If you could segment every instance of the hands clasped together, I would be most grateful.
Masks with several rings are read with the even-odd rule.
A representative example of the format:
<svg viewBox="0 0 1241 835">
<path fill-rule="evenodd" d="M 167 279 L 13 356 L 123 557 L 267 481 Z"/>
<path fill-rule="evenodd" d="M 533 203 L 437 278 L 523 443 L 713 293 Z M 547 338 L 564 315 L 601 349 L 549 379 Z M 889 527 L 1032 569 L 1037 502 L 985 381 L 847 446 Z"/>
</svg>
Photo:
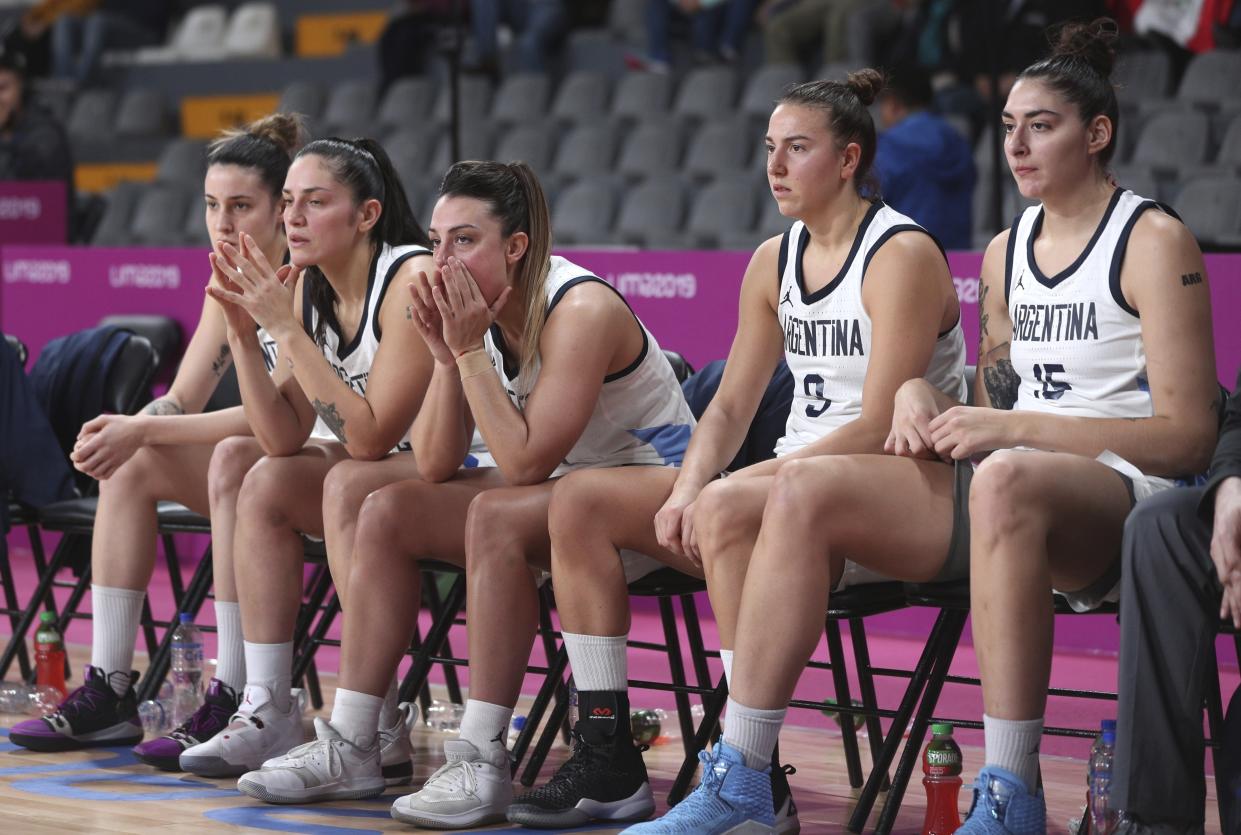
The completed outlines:
<svg viewBox="0 0 1241 835">
<path fill-rule="evenodd" d="M 492 304 L 488 305 L 479 286 L 466 266 L 457 257 L 449 257 L 442 268 L 429 277 L 425 272 L 419 272 L 416 281 L 408 286 L 412 300 L 411 317 L 437 363 L 443 365 L 453 365 L 456 358 L 464 353 L 482 348 L 484 336 L 508 300 L 513 287 L 506 286 Z"/>
</svg>

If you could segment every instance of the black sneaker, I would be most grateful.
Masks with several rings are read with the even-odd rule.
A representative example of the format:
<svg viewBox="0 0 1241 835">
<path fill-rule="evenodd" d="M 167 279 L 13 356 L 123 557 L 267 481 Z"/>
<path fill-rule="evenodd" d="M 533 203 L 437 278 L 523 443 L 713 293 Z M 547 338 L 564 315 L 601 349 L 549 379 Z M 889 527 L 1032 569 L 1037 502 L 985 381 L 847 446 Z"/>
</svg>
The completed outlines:
<svg viewBox="0 0 1241 835">
<path fill-rule="evenodd" d="M 771 770 L 771 784 L 775 824 L 774 831 L 780 835 L 795 835 L 800 832 L 800 823 L 796 806 L 793 800 L 787 777 L 797 771 L 792 765 L 780 765 L 774 755 Z"/>
<path fill-rule="evenodd" d="M 12 728 L 9 738 L 12 743 L 37 752 L 58 752 L 93 747 L 133 745 L 142 740 L 143 733 L 137 710 L 137 701 L 134 686 L 140 675 L 136 672 L 126 673 L 119 671 L 109 673 L 88 664 L 84 684 L 72 692 L 59 706 L 56 712 L 45 717 L 23 721 Z M 115 675 L 128 677 L 128 687 L 124 696 L 117 696 L 110 682 Z"/>
<path fill-rule="evenodd" d="M 563 828 L 583 825 L 593 821 L 628 822 L 645 820 L 653 814 L 655 805 L 641 751 L 633 742 L 628 720 L 628 701 L 624 694 L 597 691 L 578 693 L 581 716 L 573 732 L 574 743 L 572 755 L 557 771 L 547 784 L 517 797 L 509 807 L 508 821 L 533 828 Z"/>
</svg>

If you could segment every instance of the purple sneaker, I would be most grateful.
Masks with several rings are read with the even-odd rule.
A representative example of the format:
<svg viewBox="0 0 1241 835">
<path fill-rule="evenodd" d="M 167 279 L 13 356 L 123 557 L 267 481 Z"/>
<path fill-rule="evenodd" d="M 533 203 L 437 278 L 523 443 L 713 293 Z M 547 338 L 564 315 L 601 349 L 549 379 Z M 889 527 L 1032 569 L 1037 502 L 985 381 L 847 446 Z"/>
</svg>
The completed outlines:
<svg viewBox="0 0 1241 835">
<path fill-rule="evenodd" d="M 182 771 L 179 762 L 180 755 L 187 748 L 207 741 L 228 725 L 230 717 L 237 709 L 239 701 L 236 691 L 216 678 L 210 681 L 203 703 L 188 720 L 165 736 L 143 742 L 133 749 L 134 754 L 142 761 L 161 770 L 176 772 Z"/>
<path fill-rule="evenodd" d="M 58 752 L 93 747 L 132 745 L 142 740 L 143 732 L 138 716 L 136 695 L 133 686 L 140 675 L 136 672 L 109 672 L 87 665 L 84 684 L 72 692 L 59 706 L 55 713 L 42 718 L 23 721 L 12 728 L 9 738 L 12 743 L 37 752 Z M 116 676 L 126 677 L 129 685 L 124 696 L 117 696 L 110 682 Z"/>
</svg>

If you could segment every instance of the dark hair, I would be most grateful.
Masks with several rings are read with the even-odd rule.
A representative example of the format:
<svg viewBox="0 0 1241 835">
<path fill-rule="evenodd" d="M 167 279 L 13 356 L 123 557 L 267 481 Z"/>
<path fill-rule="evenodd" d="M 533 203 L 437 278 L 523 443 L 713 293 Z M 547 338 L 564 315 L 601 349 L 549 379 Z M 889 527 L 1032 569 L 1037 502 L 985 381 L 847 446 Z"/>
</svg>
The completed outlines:
<svg viewBox="0 0 1241 835">
<path fill-rule="evenodd" d="M 296 114 L 274 113 L 253 122 L 243 128 L 226 131 L 208 146 L 207 165 L 233 165 L 256 170 L 275 201 L 280 201 L 285 180 L 292 157 L 303 141 L 304 131 L 301 117 Z"/>
<path fill-rule="evenodd" d="M 529 241 L 514 288 L 521 293 L 526 312 L 519 361 L 521 374 L 527 373 L 536 357 L 547 312 L 546 283 L 550 262 L 552 238 L 549 207 L 544 192 L 533 170 L 525 162 L 461 161 L 451 166 L 441 184 L 440 195 L 469 197 L 485 202 L 501 224 L 502 234 L 507 237 L 521 231 L 528 236 Z"/>
<path fill-rule="evenodd" d="M 1024 69 L 1016 79 L 1037 79 L 1077 107 L 1082 123 L 1088 124 L 1098 115 L 1107 117 L 1112 125 L 1111 141 L 1098 154 L 1100 166 L 1106 166 L 1114 154 L 1119 130 L 1119 105 L 1110 77 L 1115 63 L 1115 52 L 1112 45 L 1118 36 L 1115 22 L 1109 18 L 1099 18 L 1090 23 L 1074 22 L 1066 23 L 1051 32 L 1052 54 Z"/>
<path fill-rule="evenodd" d="M 849 73 L 846 81 L 822 80 L 810 81 L 791 87 L 777 100 L 777 104 L 792 104 L 818 108 L 828 113 L 829 127 L 836 140 L 838 149 L 842 149 L 850 143 L 857 142 L 861 151 L 854 177 L 855 188 L 862 196 L 877 196 L 880 190 L 871 170 L 876 150 L 876 132 L 873 120 L 868 109 L 884 86 L 884 77 L 876 70 L 868 68 Z"/>
<path fill-rule="evenodd" d="M 0 43 L 0 71 L 9 71 L 15 73 L 24 81 L 27 75 L 27 55 L 22 49 L 16 48 L 11 45 Z"/>
<path fill-rule="evenodd" d="M 417 221 L 403 187 L 389 157 L 379 143 L 369 138 L 346 139 L 331 137 L 310 142 L 297 153 L 295 159 L 312 155 L 320 157 L 332 172 L 335 178 L 350 189 L 356 206 L 374 198 L 382 205 L 380 217 L 370 231 L 370 240 L 377 247 L 416 244 L 430 249 L 429 237 Z M 307 284 L 309 300 L 319 316 L 313 339 L 322 346 L 328 321 L 334 320 L 335 292 L 317 265 L 305 270 L 303 279 Z"/>
<path fill-rule="evenodd" d="M 892 97 L 909 109 L 921 109 L 929 107 L 933 100 L 933 91 L 928 71 L 911 64 L 903 64 L 887 68 L 883 95 Z"/>
</svg>

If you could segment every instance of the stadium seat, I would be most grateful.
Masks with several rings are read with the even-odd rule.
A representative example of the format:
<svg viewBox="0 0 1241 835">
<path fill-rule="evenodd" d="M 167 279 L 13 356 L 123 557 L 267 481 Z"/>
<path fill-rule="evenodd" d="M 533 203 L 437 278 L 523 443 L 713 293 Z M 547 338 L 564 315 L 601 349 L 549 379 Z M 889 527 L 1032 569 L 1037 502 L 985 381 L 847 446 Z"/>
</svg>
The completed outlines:
<svg viewBox="0 0 1241 835">
<path fill-rule="evenodd" d="M 754 144 L 760 144 L 757 137 L 753 135 L 748 121 L 740 121 L 735 118 L 725 118 L 708 122 L 691 132 L 690 142 L 684 158 L 683 168 L 694 177 L 708 179 L 721 175 L 744 170 Z"/>
<path fill-rule="evenodd" d="M 182 228 L 180 245 L 195 248 L 202 247 L 208 249 L 211 245 L 211 237 L 205 222 L 205 214 L 203 204 L 195 200 L 189 200 Z"/>
<path fill-rule="evenodd" d="M 804 70 L 800 65 L 778 64 L 769 64 L 760 68 L 747 82 L 741 100 L 741 109 L 746 115 L 766 120 L 772 111 L 776 100 L 789 87 L 804 80 Z"/>
<path fill-rule="evenodd" d="M 705 120 L 732 115 L 737 93 L 737 73 L 730 67 L 715 66 L 699 68 L 691 71 L 682 82 L 674 102 L 673 112 L 679 115 Z"/>
<path fill-rule="evenodd" d="M 607 26 L 610 31 L 622 38 L 635 43 L 644 43 L 646 38 L 646 14 L 647 0 L 611 0 L 609 7 Z"/>
<path fill-rule="evenodd" d="M 615 183 L 603 176 L 577 181 L 563 190 L 554 204 L 552 220 L 553 235 L 557 244 L 579 245 L 609 243 L 612 239 L 612 226 L 617 200 Z"/>
<path fill-rule="evenodd" d="M 160 154 L 155 181 L 179 184 L 193 190 L 201 189 L 206 169 L 206 143 L 200 139 L 178 138 L 167 143 Z"/>
<path fill-rule="evenodd" d="M 116 108 L 117 100 L 116 93 L 109 89 L 86 89 L 78 95 L 72 106 L 66 126 L 66 130 L 71 140 L 78 141 L 94 141 L 105 140 L 113 135 L 113 118 Z"/>
<path fill-rule="evenodd" d="M 622 76 L 626 71 L 626 58 L 631 49 L 622 38 L 605 29 L 593 28 L 571 29 L 566 39 L 563 55 L 563 64 L 568 72 L 590 71 L 603 74 L 612 78 Z"/>
<path fill-rule="evenodd" d="M 1119 58 L 1113 77 L 1116 88 L 1117 97 L 1123 105 L 1133 104 L 1152 99 L 1162 99 L 1168 95 L 1171 79 L 1171 62 L 1167 53 L 1160 50 L 1129 51 Z"/>
<path fill-rule="evenodd" d="M 571 129 L 560 144 L 554 159 L 553 170 L 558 177 L 579 178 L 611 170 L 617 142 L 617 130 L 606 123 L 580 124 Z"/>
<path fill-rule="evenodd" d="M 610 91 L 609 79 L 601 73 L 589 71 L 576 71 L 570 73 L 563 81 L 557 91 L 550 110 L 551 116 L 560 121 L 575 124 L 602 122 L 606 117 Z"/>
<path fill-rule="evenodd" d="M 95 246 L 108 246 L 113 247 L 124 246 L 131 243 L 129 234 L 130 222 L 135 207 L 144 189 L 142 184 L 131 181 L 123 181 L 107 194 L 107 204 L 99 224 L 95 229 L 91 242 Z"/>
<path fill-rule="evenodd" d="M 1233 115 L 1223 135 L 1215 165 L 1220 168 L 1227 170 L 1230 174 L 1241 174 L 1241 112 Z"/>
<path fill-rule="evenodd" d="M 375 106 L 376 92 L 373 82 L 349 80 L 339 82 L 333 86 L 330 92 L 320 120 L 322 134 L 348 137 L 369 135 Z"/>
<path fill-rule="evenodd" d="M 130 238 L 134 244 L 145 246 L 175 246 L 181 242 L 183 223 L 189 202 L 189 196 L 183 188 L 174 184 L 158 183 L 147 187 L 137 202 L 130 222 L 129 231 Z"/>
<path fill-rule="evenodd" d="M 278 112 L 299 114 L 311 122 L 318 120 L 322 113 L 324 106 L 324 91 L 317 83 L 306 81 L 294 81 L 287 85 L 281 94 L 277 108 Z"/>
<path fill-rule="evenodd" d="M 555 137 L 554 126 L 546 122 L 535 124 L 528 124 L 514 127 L 502 134 L 493 155 L 495 159 L 504 162 L 523 161 L 529 164 L 540 177 L 546 172 L 550 171 L 555 145 Z"/>
<path fill-rule="evenodd" d="M 1114 166 L 1113 172 L 1118 185 L 1131 191 L 1138 195 L 1152 199 L 1159 199 L 1161 192 L 1153 170 L 1147 167 L 1136 165 L 1130 166 Z"/>
<path fill-rule="evenodd" d="M 756 215 L 755 194 L 750 184 L 743 179 L 726 179 L 711 183 L 698 191 L 693 201 L 686 227 L 694 245 L 699 248 L 719 247 L 727 240 L 752 230 Z"/>
<path fill-rule="evenodd" d="M 616 234 L 626 243 L 646 245 L 648 240 L 667 236 L 681 231 L 685 210 L 685 194 L 683 185 L 675 178 L 655 178 L 630 187 L 623 200 L 616 226 Z"/>
<path fill-rule="evenodd" d="M 436 96 L 434 84 L 429 78 L 412 76 L 395 79 L 388 88 L 379 104 L 375 122 L 381 131 L 400 130 L 432 124 L 431 116 Z"/>
<path fill-rule="evenodd" d="M 1161 113 L 1153 118 L 1143 127 L 1132 156 L 1131 163 L 1166 170 L 1176 170 L 1201 164 L 1205 159 L 1208 141 L 1208 119 L 1203 113 L 1192 111 Z"/>
<path fill-rule="evenodd" d="M 611 105 L 611 114 L 614 120 L 627 120 L 638 121 L 662 114 L 667 111 L 671 98 L 673 82 L 669 76 L 650 73 L 631 73 L 621 78 L 615 89 Z"/>
<path fill-rule="evenodd" d="M 679 170 L 682 150 L 682 138 L 678 124 L 669 118 L 638 123 L 623 143 L 616 169 L 618 173 L 634 179 L 662 173 L 671 174 Z"/>
<path fill-rule="evenodd" d="M 1212 177 L 1192 180 L 1182 188 L 1173 206 L 1203 247 L 1213 249 L 1241 245 L 1241 179 L 1233 177 Z"/>
<path fill-rule="evenodd" d="M 1237 85 L 1241 76 L 1241 50 L 1224 50 L 1219 49 L 1195 55 L 1187 67 L 1176 96 L 1181 100 L 1218 106 L 1220 102 L 1241 99 L 1241 88 Z"/>
<path fill-rule="evenodd" d="M 492 158 L 492 150 L 494 146 L 494 137 L 488 125 L 480 124 L 462 132 L 461 137 L 461 149 L 459 158 L 454 159 L 451 151 L 452 139 L 451 134 L 446 131 L 442 134 L 435 148 L 430 165 L 430 170 L 438 176 L 447 171 L 453 162 L 460 160 L 483 160 Z"/>
<path fill-rule="evenodd" d="M 508 76 L 501 85 L 495 96 L 491 112 L 491 119 L 498 125 L 542 121 L 545 117 L 551 90 L 551 80 L 543 73 L 522 73 Z"/>
<path fill-rule="evenodd" d="M 466 76 L 460 79 L 460 102 L 462 123 L 472 126 L 485 120 L 490 106 L 492 92 L 489 80 L 476 76 Z M 440 124 L 450 124 L 450 108 L 451 96 L 443 95 L 438 98 L 433 115 L 434 120 Z"/>
<path fill-rule="evenodd" d="M 759 201 L 759 215 L 756 227 L 757 232 L 762 239 L 784 234 L 794 222 L 792 218 L 786 217 L 780 213 L 778 205 L 768 190 L 764 190 L 766 196 Z"/>
<path fill-rule="evenodd" d="M 223 43 L 224 52 L 232 57 L 267 58 L 277 58 L 280 54 L 280 26 L 278 13 L 275 3 L 259 2 L 247 2 L 237 7 L 231 17 Z"/>
<path fill-rule="evenodd" d="M 145 89 L 135 89 L 125 93 L 119 103 L 113 128 L 116 137 L 128 139 L 160 137 L 168 134 L 170 121 L 163 93 L 157 90 Z"/>
<path fill-rule="evenodd" d="M 166 45 L 142 48 L 135 51 L 132 58 L 137 63 L 156 63 L 182 61 L 201 61 L 218 60 L 223 53 L 223 43 L 227 28 L 228 11 L 224 4 L 208 3 L 190 8 L 185 16 L 175 28 Z"/>
<path fill-rule="evenodd" d="M 429 172 L 428 162 L 443 133 L 439 129 L 428 125 L 404 128 L 390 135 L 385 141 L 384 145 L 402 182 L 408 190 L 412 184 L 420 184 Z"/>
</svg>

